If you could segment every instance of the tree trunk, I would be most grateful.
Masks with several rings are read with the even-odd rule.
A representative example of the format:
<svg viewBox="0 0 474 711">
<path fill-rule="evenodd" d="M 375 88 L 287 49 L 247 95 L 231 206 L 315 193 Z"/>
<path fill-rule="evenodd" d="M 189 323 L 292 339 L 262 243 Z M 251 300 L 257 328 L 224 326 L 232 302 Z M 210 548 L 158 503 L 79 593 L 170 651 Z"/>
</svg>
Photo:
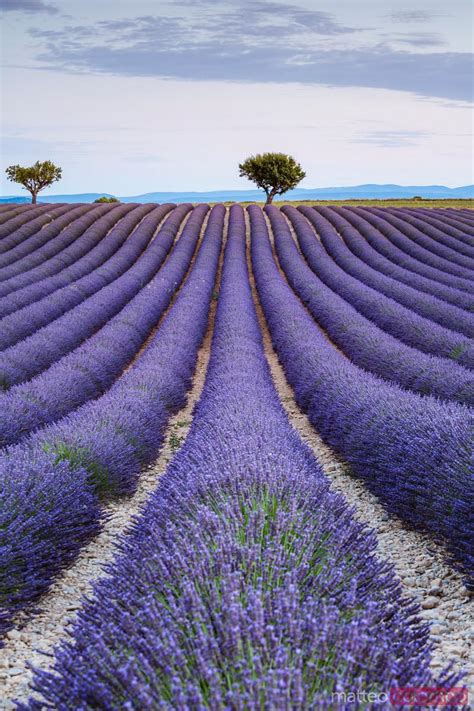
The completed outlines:
<svg viewBox="0 0 474 711">
<path fill-rule="evenodd" d="M 272 204 L 274 195 L 272 194 L 274 193 L 269 193 L 268 195 L 267 193 L 266 205 L 268 205 Z"/>
<path fill-rule="evenodd" d="M 37 204 L 37 194 L 36 192 L 32 192 L 32 204 Z"/>
</svg>

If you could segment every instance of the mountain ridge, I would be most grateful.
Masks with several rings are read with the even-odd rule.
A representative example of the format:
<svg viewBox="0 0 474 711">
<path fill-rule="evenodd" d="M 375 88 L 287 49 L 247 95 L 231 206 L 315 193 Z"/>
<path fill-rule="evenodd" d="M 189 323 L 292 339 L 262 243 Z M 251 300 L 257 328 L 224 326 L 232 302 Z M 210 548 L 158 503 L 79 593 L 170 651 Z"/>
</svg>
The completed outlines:
<svg viewBox="0 0 474 711">
<path fill-rule="evenodd" d="M 428 199 L 474 198 L 474 185 L 468 185 L 451 188 L 441 185 L 409 186 L 403 186 L 396 184 L 373 184 L 369 183 L 355 186 L 328 187 L 322 188 L 297 188 L 285 194 L 282 200 L 311 200 L 324 199 L 328 200 L 349 199 L 409 199 L 417 196 Z M 130 196 L 117 196 L 120 201 L 125 203 L 136 202 L 213 202 L 230 201 L 241 202 L 262 201 L 265 197 L 264 192 L 256 189 L 248 190 L 178 191 L 156 191 Z M 67 202 L 91 202 L 102 196 L 113 197 L 110 193 L 97 193 L 80 193 L 39 196 L 38 201 L 44 203 Z M 23 195 L 0 197 L 0 203 L 23 203 L 30 202 L 30 197 Z"/>
</svg>

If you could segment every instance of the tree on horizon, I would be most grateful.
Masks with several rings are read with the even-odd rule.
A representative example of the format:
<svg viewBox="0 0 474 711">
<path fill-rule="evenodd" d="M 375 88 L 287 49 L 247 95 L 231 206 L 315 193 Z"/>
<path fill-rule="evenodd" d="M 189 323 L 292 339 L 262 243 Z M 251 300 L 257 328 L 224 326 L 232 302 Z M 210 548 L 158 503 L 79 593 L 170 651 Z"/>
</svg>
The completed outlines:
<svg viewBox="0 0 474 711">
<path fill-rule="evenodd" d="M 62 169 L 50 161 L 43 162 L 37 161 L 34 165 L 29 167 L 23 167 L 19 165 L 15 165 L 9 166 L 6 170 L 8 180 L 19 184 L 31 193 L 32 197 L 32 204 L 36 204 L 38 193 L 45 188 L 50 186 L 55 182 L 60 180 L 62 176 Z"/>
<path fill-rule="evenodd" d="M 272 153 L 268 152 L 251 156 L 239 165 L 239 173 L 240 177 L 245 177 L 256 184 L 259 188 L 263 189 L 267 196 L 266 205 L 271 204 L 275 196 L 283 194 L 296 187 L 299 183 L 306 175 L 300 164 L 291 156 L 283 153 Z"/>
</svg>

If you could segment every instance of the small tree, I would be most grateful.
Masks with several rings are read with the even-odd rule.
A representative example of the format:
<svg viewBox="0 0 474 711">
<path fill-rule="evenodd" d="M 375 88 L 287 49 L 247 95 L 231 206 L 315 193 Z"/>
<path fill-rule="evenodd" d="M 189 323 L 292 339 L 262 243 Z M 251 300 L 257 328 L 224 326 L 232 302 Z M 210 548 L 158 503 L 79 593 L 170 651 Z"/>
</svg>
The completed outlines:
<svg viewBox="0 0 474 711">
<path fill-rule="evenodd" d="M 8 180 L 18 183 L 30 192 L 32 196 L 32 203 L 36 205 L 38 193 L 45 188 L 60 180 L 62 176 L 62 169 L 56 166 L 50 161 L 39 162 L 38 160 L 32 167 L 24 167 L 17 165 L 9 166 L 6 170 Z"/>
<path fill-rule="evenodd" d="M 267 197 L 266 204 L 271 204 L 275 195 L 281 195 L 296 187 L 306 174 L 299 163 L 291 156 L 281 153 L 264 153 L 249 157 L 243 163 L 239 164 L 239 173 L 241 177 L 245 177 L 254 182 L 257 186 L 265 191 Z"/>
<path fill-rule="evenodd" d="M 120 201 L 115 197 L 111 197 L 103 196 L 93 201 L 95 202 L 93 203 L 117 203 Z"/>
</svg>

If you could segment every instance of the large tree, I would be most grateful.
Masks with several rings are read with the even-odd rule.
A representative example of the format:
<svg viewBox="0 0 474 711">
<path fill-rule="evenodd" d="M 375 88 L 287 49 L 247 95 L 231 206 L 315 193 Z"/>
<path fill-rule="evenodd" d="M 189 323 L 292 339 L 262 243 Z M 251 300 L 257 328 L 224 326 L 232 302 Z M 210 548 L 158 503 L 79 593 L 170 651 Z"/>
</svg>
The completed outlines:
<svg viewBox="0 0 474 711">
<path fill-rule="evenodd" d="M 7 178 L 13 182 L 18 183 L 31 193 L 32 197 L 32 203 L 36 205 L 38 193 L 45 188 L 60 180 L 62 176 L 62 169 L 49 161 L 42 162 L 38 161 L 32 166 L 28 167 L 24 167 L 17 165 L 9 166 L 6 170 Z"/>
<path fill-rule="evenodd" d="M 281 153 L 263 153 L 247 158 L 243 163 L 239 164 L 240 177 L 245 177 L 254 182 L 257 186 L 265 191 L 267 197 L 266 204 L 271 204 L 275 196 L 283 194 L 296 187 L 306 174 L 299 163 L 291 156 Z"/>
</svg>

